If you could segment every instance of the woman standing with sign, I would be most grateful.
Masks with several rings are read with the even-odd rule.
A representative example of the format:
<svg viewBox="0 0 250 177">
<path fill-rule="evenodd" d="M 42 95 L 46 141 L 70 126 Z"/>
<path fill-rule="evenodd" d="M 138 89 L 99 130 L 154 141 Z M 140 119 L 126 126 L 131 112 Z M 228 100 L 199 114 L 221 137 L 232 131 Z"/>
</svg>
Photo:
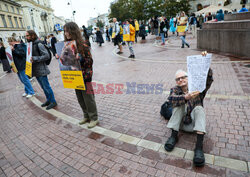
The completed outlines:
<svg viewBox="0 0 250 177">
<path fill-rule="evenodd" d="M 184 45 L 187 45 L 188 49 L 190 46 L 186 41 L 185 39 L 186 35 L 186 32 L 188 28 L 188 20 L 187 16 L 186 16 L 184 11 L 182 11 L 178 20 L 177 32 L 178 32 L 180 37 L 182 41 L 182 45 L 181 48 L 184 48 Z"/>
<path fill-rule="evenodd" d="M 130 23 L 127 19 L 125 22 L 127 23 L 124 25 L 123 34 L 123 40 L 127 42 L 129 48 L 130 54 L 131 55 L 127 58 L 133 58 L 131 59 L 135 58 L 134 51 L 132 45 L 135 40 L 135 28 L 131 23 L 134 23 L 132 22 Z"/>
<path fill-rule="evenodd" d="M 85 85 L 86 90 L 79 90 L 75 89 L 76 95 L 79 103 L 81 107 L 84 114 L 84 116 L 83 120 L 78 123 L 80 124 L 84 124 L 90 121 L 88 128 L 92 128 L 96 126 L 99 123 L 98 118 L 97 109 L 95 99 L 91 82 L 92 80 L 92 76 L 93 72 L 92 67 L 93 63 L 92 56 L 90 52 L 89 47 L 86 42 L 82 38 L 80 30 L 77 24 L 73 22 L 70 22 L 64 25 L 64 37 L 65 41 L 71 41 L 75 40 L 78 52 L 76 58 L 80 60 L 81 68 Z"/>
<path fill-rule="evenodd" d="M 17 69 L 17 74 L 20 80 L 24 85 L 24 88 L 25 92 L 22 96 L 27 98 L 31 98 L 35 93 L 28 77 L 25 73 L 26 57 L 26 45 L 23 43 L 19 43 L 21 42 L 17 41 L 13 38 L 14 39 L 9 39 L 9 42 L 12 52 L 14 63 Z"/>
</svg>

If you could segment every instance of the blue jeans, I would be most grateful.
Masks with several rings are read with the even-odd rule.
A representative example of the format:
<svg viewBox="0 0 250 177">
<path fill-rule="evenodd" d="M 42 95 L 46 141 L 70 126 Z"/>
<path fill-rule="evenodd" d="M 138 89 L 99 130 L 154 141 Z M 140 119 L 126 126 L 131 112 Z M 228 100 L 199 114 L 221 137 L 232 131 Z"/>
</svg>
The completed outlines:
<svg viewBox="0 0 250 177">
<path fill-rule="evenodd" d="M 17 74 L 20 80 L 24 85 L 25 87 L 24 86 L 25 93 L 29 95 L 33 95 L 34 93 L 33 87 L 32 86 L 28 77 L 25 73 L 25 70 L 21 70 L 23 71 L 18 71 L 18 72 Z"/>
<path fill-rule="evenodd" d="M 160 33 L 161 39 L 162 39 L 162 43 L 165 43 L 164 33 Z"/>
<path fill-rule="evenodd" d="M 51 103 L 56 103 L 56 102 L 53 91 L 48 81 L 48 77 L 46 76 L 39 76 L 41 77 L 36 77 L 37 80 L 39 84 L 43 90 L 46 96 L 47 101 L 49 101 Z"/>
<path fill-rule="evenodd" d="M 185 45 L 189 46 L 190 45 L 186 42 L 185 37 L 187 36 L 180 36 L 180 37 L 182 41 L 182 45 L 184 46 Z"/>
</svg>

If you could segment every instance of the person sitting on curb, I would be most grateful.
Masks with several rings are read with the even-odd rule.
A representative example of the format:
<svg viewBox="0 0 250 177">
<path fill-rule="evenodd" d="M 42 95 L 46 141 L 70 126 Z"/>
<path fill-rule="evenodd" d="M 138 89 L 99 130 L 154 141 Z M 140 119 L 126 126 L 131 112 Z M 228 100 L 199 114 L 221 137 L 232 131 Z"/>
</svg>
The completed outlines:
<svg viewBox="0 0 250 177">
<path fill-rule="evenodd" d="M 177 86 L 171 88 L 169 97 L 168 98 L 169 102 L 173 105 L 173 110 L 172 115 L 167 125 L 168 128 L 172 129 L 172 133 L 166 142 L 164 147 L 166 151 L 172 151 L 178 141 L 178 134 L 179 128 L 187 132 L 197 132 L 197 139 L 196 146 L 194 151 L 194 155 L 193 162 L 195 166 L 204 166 L 205 162 L 205 159 L 203 151 L 203 140 L 205 132 L 206 124 L 206 118 L 205 111 L 203 107 L 203 100 L 205 96 L 213 81 L 213 77 L 212 70 L 209 68 L 206 85 L 206 89 L 201 93 L 199 91 L 188 93 L 188 82 L 187 73 L 181 69 L 176 72 L 175 78 Z"/>
</svg>

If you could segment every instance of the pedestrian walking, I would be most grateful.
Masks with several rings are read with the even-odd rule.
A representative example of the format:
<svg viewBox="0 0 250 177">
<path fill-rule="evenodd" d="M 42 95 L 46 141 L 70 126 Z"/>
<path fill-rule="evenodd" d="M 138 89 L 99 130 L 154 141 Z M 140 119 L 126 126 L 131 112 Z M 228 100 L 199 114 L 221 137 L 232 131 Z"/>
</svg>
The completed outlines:
<svg viewBox="0 0 250 177">
<path fill-rule="evenodd" d="M 175 34 L 176 30 L 175 23 L 174 24 L 174 20 L 173 16 L 170 20 L 169 24 L 170 26 L 170 32 L 172 32 L 172 34 Z"/>
<path fill-rule="evenodd" d="M 135 58 L 135 57 L 132 45 L 133 45 L 133 43 L 135 40 L 135 27 L 131 24 L 130 24 L 129 20 L 126 20 L 125 23 L 123 31 L 124 31 L 123 40 L 126 41 L 129 48 L 130 54 L 129 58 Z"/>
<path fill-rule="evenodd" d="M 50 38 L 51 50 L 53 54 L 54 57 L 56 53 L 56 49 L 55 44 L 57 43 L 57 39 L 56 38 L 54 35 L 55 34 L 50 34 Z"/>
<path fill-rule="evenodd" d="M 23 83 L 24 87 L 24 91 L 25 91 L 22 96 L 27 98 L 31 98 L 35 93 L 33 88 L 28 77 L 25 73 L 26 57 L 26 48 L 27 48 L 25 44 L 20 42 L 13 38 L 9 39 L 9 41 L 12 52 L 13 60 L 15 65 L 17 69 L 17 74 L 21 82 Z"/>
<path fill-rule="evenodd" d="M 158 31 L 159 25 L 158 18 L 156 15 L 153 22 L 154 26 L 154 33 L 156 37 L 159 35 L 159 29 Z"/>
<path fill-rule="evenodd" d="M 50 60 L 50 55 L 48 51 L 42 43 L 38 38 L 37 34 L 32 30 L 28 30 L 26 33 L 26 38 L 28 42 L 32 42 L 32 56 L 31 60 L 32 64 L 32 76 L 35 76 L 39 84 L 43 90 L 46 97 L 46 102 L 45 102 L 40 106 L 45 107 L 47 111 L 48 110 L 57 106 L 57 103 L 55 99 L 53 91 L 49 83 L 47 75 L 51 74 L 50 73 L 49 69 L 46 63 L 47 60 Z"/>
<path fill-rule="evenodd" d="M 188 29 L 188 25 L 187 27 L 188 23 L 188 19 L 187 16 L 186 16 L 184 11 L 182 11 L 179 18 L 178 17 L 178 21 L 177 24 L 178 22 L 178 27 L 182 27 L 180 28 L 185 29 L 183 31 L 177 30 L 181 40 L 182 40 L 182 44 L 181 48 L 185 48 L 184 47 L 186 44 L 189 49 L 190 45 L 186 42 L 185 38 L 186 36 L 186 32 Z"/>
<path fill-rule="evenodd" d="M 139 28 L 139 36 L 142 37 L 142 40 L 145 40 L 147 35 L 147 34 L 144 23 L 142 22 Z"/>
<path fill-rule="evenodd" d="M 11 73 L 11 68 L 8 60 L 6 55 L 5 48 L 3 42 L 0 42 L 0 59 L 2 63 L 3 68 L 3 72 L 4 71 L 8 73 Z"/>
<path fill-rule="evenodd" d="M 108 25 L 107 27 L 106 25 L 105 31 L 106 37 L 106 41 L 110 42 L 110 38 Z"/>
<path fill-rule="evenodd" d="M 191 28 L 193 38 L 197 37 L 196 36 L 196 34 L 197 28 L 196 30 L 197 22 L 197 18 L 196 18 L 194 13 L 192 13 L 190 19 L 189 25 Z"/>
<path fill-rule="evenodd" d="M 99 46 L 102 46 L 102 42 L 103 44 L 104 42 L 103 38 L 102 33 L 99 28 L 100 27 L 97 27 L 96 38 L 96 42 L 99 43 Z"/>
<path fill-rule="evenodd" d="M 135 37 L 135 41 L 137 44 L 137 39 L 139 32 L 139 24 L 137 20 L 137 19 L 134 20 L 135 24 L 135 28 L 136 32 Z"/>
<path fill-rule="evenodd" d="M 164 19 L 166 30 L 164 30 L 164 37 L 167 38 L 168 38 L 168 37 L 169 23 L 167 18 Z"/>
<path fill-rule="evenodd" d="M 123 53 L 122 51 L 122 47 L 121 43 L 122 41 L 120 33 L 120 28 L 119 23 L 116 18 L 113 18 L 114 27 L 113 25 L 112 30 L 112 39 L 114 39 L 114 46 L 118 45 L 119 49 L 119 52 L 118 50 L 117 54 L 121 54 Z"/>
<path fill-rule="evenodd" d="M 161 16 L 160 21 L 160 34 L 162 42 L 161 45 L 165 45 L 165 37 L 164 34 L 166 30 L 167 32 L 166 27 L 166 26 L 163 18 Z"/>
<path fill-rule="evenodd" d="M 77 56 L 79 56 L 81 67 L 82 72 L 86 90 L 78 90 L 76 89 L 75 91 L 79 105 L 80 105 L 84 115 L 84 118 L 78 123 L 80 124 L 84 124 L 90 121 L 88 128 L 92 128 L 96 126 L 99 123 L 96 104 L 92 86 L 92 80 L 93 68 L 92 70 L 93 61 L 92 56 L 90 52 L 89 47 L 86 43 L 81 37 L 80 29 L 79 28 L 77 24 L 73 22 L 69 22 L 64 25 L 64 31 L 65 41 L 72 41 L 72 40 L 76 41 L 77 48 L 78 52 Z"/>
</svg>

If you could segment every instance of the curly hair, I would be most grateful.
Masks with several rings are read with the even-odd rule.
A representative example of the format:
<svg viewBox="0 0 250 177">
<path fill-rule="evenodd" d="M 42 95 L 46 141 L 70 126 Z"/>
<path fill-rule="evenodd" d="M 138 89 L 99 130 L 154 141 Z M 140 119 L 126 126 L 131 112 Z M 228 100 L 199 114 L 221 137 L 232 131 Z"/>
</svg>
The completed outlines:
<svg viewBox="0 0 250 177">
<path fill-rule="evenodd" d="M 76 23 L 74 22 L 69 22 L 64 25 L 64 31 L 67 31 L 69 34 L 71 38 L 72 39 L 67 39 L 65 35 L 65 34 L 64 32 L 64 37 L 65 41 L 69 41 L 74 40 L 76 41 L 77 49 L 80 54 L 84 55 L 84 41 L 80 31 L 80 29 Z"/>
</svg>

